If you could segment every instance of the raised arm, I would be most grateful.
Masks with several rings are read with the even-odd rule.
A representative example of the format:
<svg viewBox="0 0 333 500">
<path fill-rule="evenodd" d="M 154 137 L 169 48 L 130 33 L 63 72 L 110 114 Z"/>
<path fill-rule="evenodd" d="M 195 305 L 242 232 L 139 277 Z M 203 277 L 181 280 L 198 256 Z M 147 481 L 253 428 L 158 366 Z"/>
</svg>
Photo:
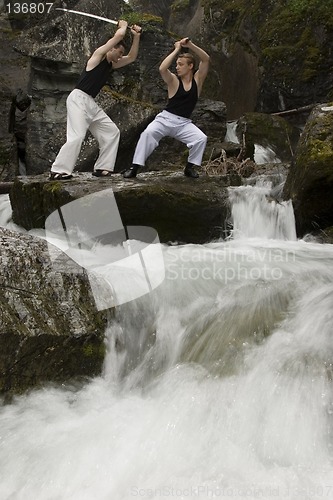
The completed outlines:
<svg viewBox="0 0 333 500">
<path fill-rule="evenodd" d="M 127 55 L 122 57 L 118 62 L 113 62 L 112 65 L 114 69 L 117 69 L 125 66 L 133 62 L 137 59 L 139 47 L 141 33 L 142 31 L 141 27 L 137 25 L 132 25 L 131 28 L 132 38 L 133 36 L 131 47 Z"/>
<path fill-rule="evenodd" d="M 189 38 L 184 38 L 186 39 L 181 40 L 181 46 L 186 47 L 198 57 L 199 61 L 199 65 L 198 69 L 195 74 L 195 79 L 198 86 L 199 94 L 201 93 L 202 86 L 205 80 L 208 73 L 210 62 L 210 56 L 202 49 L 198 46 L 193 43 Z"/>
<path fill-rule="evenodd" d="M 177 41 L 174 45 L 174 49 L 162 62 L 159 67 L 159 71 L 161 76 L 168 87 L 169 94 L 174 94 L 178 87 L 178 79 L 176 75 L 169 70 L 170 66 L 178 55 L 181 49 L 181 41 Z"/>
<path fill-rule="evenodd" d="M 90 58 L 87 63 L 86 69 L 89 71 L 98 65 L 105 57 L 108 51 L 115 47 L 124 37 L 126 33 L 127 26 L 127 22 L 123 20 L 119 20 L 119 26 L 116 32 L 112 38 L 108 40 L 105 44 L 99 47 L 95 50 Z"/>
</svg>

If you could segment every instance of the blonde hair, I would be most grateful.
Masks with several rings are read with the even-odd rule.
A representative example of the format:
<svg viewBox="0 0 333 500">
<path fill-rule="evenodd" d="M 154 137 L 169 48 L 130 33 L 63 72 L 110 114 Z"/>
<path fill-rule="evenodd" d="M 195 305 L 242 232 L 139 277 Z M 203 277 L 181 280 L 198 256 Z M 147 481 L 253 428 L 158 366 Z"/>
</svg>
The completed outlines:
<svg viewBox="0 0 333 500">
<path fill-rule="evenodd" d="M 187 52 L 183 52 L 178 55 L 178 58 L 183 58 L 187 59 L 188 64 L 193 64 L 193 72 L 197 71 L 196 70 L 196 60 L 195 58 L 191 53 Z"/>
</svg>

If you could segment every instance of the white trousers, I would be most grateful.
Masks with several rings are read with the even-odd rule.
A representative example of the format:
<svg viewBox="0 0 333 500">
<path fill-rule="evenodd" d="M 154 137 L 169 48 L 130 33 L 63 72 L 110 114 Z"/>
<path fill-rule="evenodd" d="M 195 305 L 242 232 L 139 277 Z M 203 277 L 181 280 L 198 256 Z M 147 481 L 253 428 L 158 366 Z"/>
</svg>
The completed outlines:
<svg viewBox="0 0 333 500">
<path fill-rule="evenodd" d="M 207 137 L 198 127 L 194 125 L 190 119 L 178 116 L 164 110 L 155 117 L 155 118 L 142 133 L 137 144 L 133 159 L 133 164 L 144 166 L 147 159 L 158 145 L 160 140 L 166 136 L 174 138 L 185 144 L 189 149 L 189 153 L 188 162 L 198 166 L 201 165 L 203 155 L 206 145 Z"/>
<path fill-rule="evenodd" d="M 94 170 L 106 170 L 113 171 L 119 144 L 120 131 L 116 125 L 96 103 L 94 99 L 79 89 L 74 89 L 69 95 L 66 102 L 67 110 L 67 140 L 60 150 L 52 166 L 51 171 L 55 173 L 61 173 L 72 174 L 84 139 L 88 130 L 89 130 L 99 143 L 99 156 L 94 166 Z"/>
</svg>

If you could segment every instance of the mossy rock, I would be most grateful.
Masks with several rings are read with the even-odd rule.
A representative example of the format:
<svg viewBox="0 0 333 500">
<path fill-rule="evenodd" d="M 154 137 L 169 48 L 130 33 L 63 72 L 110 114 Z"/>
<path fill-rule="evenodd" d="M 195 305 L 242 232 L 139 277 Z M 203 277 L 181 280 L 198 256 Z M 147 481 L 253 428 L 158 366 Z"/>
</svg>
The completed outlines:
<svg viewBox="0 0 333 500">
<path fill-rule="evenodd" d="M 178 241 L 189 243 L 203 243 L 221 236 L 225 221 L 229 214 L 227 186 L 241 184 L 241 179 L 237 177 L 200 175 L 199 179 L 191 179 L 183 176 L 183 166 L 180 171 L 159 171 L 139 173 L 138 177 L 131 181 L 126 181 L 121 174 L 114 174 L 111 179 L 93 178 L 90 173 L 80 173 L 71 180 L 60 183 L 47 181 L 47 174 L 31 177 L 16 179 L 10 196 L 13 210 L 13 221 L 27 230 L 44 227 L 46 217 L 61 206 L 90 194 L 112 188 L 121 218 L 124 226 L 148 226 L 156 229 L 161 242 Z"/>
<path fill-rule="evenodd" d="M 308 120 L 299 142 L 294 163 L 287 178 L 284 190 L 284 197 L 292 199 L 294 207 L 298 233 L 302 236 L 306 232 L 318 229 L 324 229 L 333 225 L 333 103 L 315 106 Z"/>
<path fill-rule="evenodd" d="M 2 271 L 1 279 L 0 314 L 0 394 L 14 394 L 47 383 L 60 383 L 95 376 L 101 373 L 105 355 L 105 330 L 111 310 L 98 311 L 91 289 L 90 282 L 87 276 L 78 265 L 71 261 L 70 273 L 63 272 L 59 267 L 54 266 L 50 256 L 48 244 L 43 240 L 27 234 L 19 233 L 2 228 L 0 232 L 0 263 Z"/>
<path fill-rule="evenodd" d="M 287 162 L 292 160 L 294 152 L 298 143 L 300 133 L 298 129 L 294 127 L 282 117 L 260 113 L 245 113 L 238 121 L 236 132 L 241 144 L 242 142 L 242 136 L 244 132 L 247 145 L 259 144 L 264 147 L 270 147 L 276 154 L 279 159 L 283 162 Z"/>
</svg>

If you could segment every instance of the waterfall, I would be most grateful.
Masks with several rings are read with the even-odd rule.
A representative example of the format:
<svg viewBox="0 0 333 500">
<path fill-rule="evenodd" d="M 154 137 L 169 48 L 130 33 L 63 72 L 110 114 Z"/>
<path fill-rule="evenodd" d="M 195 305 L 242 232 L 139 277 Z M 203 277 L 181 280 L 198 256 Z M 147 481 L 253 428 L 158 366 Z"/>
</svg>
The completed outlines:
<svg viewBox="0 0 333 500">
<path fill-rule="evenodd" d="M 13 222 L 12 221 L 12 210 L 10 202 L 9 195 L 7 194 L 4 194 L 0 195 L 0 227 L 5 227 L 12 230 L 20 232 L 24 232 L 26 231 L 22 228 L 18 226 Z"/>
<path fill-rule="evenodd" d="M 0 227 L 7 227 L 10 225 L 10 221 L 12 214 L 12 212 L 9 199 L 9 195 L 0 195 Z"/>
<path fill-rule="evenodd" d="M 108 349 L 103 374 L 82 386 L 46 387 L 18 397 L 0 410 L 0 498 L 20 500 L 122 500 L 159 498 L 202 499 L 213 498 L 310 500 L 333 497 L 333 396 L 332 387 L 333 355 L 333 247 L 295 239 L 291 205 L 268 200 L 270 187 L 263 184 L 230 189 L 233 228 L 232 238 L 200 245 L 161 246 L 165 265 L 165 279 L 161 285 L 145 296 L 118 307 L 106 333 Z"/>
<path fill-rule="evenodd" d="M 249 238 L 253 237 L 266 238 L 270 238 L 282 240 L 296 240 L 295 222 L 293 209 L 291 200 L 280 202 L 271 196 L 272 186 L 272 182 L 264 182 L 260 181 L 256 186 L 243 186 L 229 189 L 229 194 L 232 207 L 233 231 L 234 238 L 238 238 L 242 237 Z"/>
</svg>

